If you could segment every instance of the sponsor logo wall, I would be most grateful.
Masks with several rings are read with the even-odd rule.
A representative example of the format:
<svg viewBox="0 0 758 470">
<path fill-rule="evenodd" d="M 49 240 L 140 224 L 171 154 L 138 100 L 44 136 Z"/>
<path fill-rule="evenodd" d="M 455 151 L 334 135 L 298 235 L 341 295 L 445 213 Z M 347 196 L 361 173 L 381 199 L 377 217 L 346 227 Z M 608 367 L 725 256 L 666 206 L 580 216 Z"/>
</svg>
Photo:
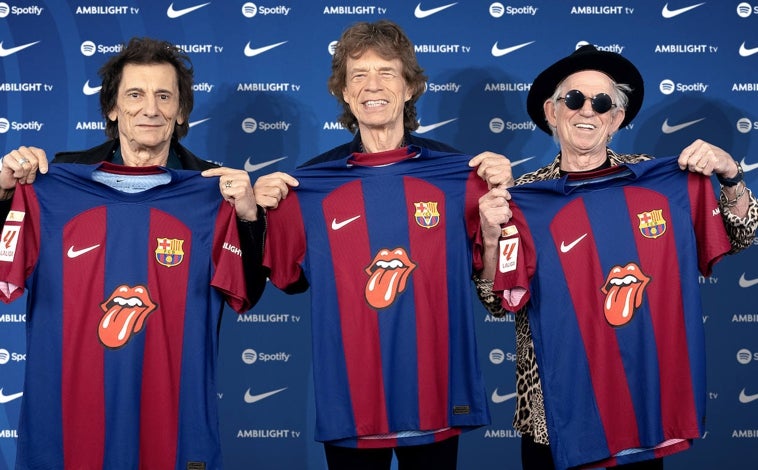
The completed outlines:
<svg viewBox="0 0 758 470">
<path fill-rule="evenodd" d="M 104 141 L 104 124 L 98 109 L 99 67 L 131 36 L 151 36 L 169 40 L 184 49 L 194 61 L 196 102 L 184 144 L 197 154 L 218 163 L 247 170 L 253 179 L 272 171 L 286 171 L 351 137 L 337 122 L 338 106 L 326 89 L 332 47 L 343 29 L 356 21 L 390 18 L 404 27 L 415 44 L 417 55 L 429 78 L 426 92 L 419 102 L 420 134 L 455 146 L 471 154 L 489 149 L 510 156 L 516 176 L 550 162 L 558 149 L 529 119 L 524 102 L 533 78 L 548 65 L 586 43 L 623 54 L 639 67 L 646 82 L 645 104 L 634 122 L 615 136 L 611 146 L 619 152 L 649 153 L 658 156 L 675 154 L 698 137 L 728 150 L 743 166 L 748 186 L 758 187 L 758 1 L 524 1 L 512 3 L 475 0 L 345 1 L 123 0 L 62 1 L 0 0 L 0 143 L 3 153 L 24 144 L 42 147 L 48 152 L 88 148 Z M 222 324 L 218 394 L 226 469 L 325 469 L 321 445 L 313 441 L 314 415 L 311 377 L 310 324 L 307 295 L 288 296 L 270 287 L 261 302 L 245 315 L 227 311 Z M 758 248 L 722 260 L 711 277 L 701 279 L 708 350 L 708 420 L 703 438 L 690 450 L 667 459 L 666 469 L 752 468 L 758 458 Z M 519 434 L 510 426 L 516 398 L 514 315 L 496 319 L 477 308 L 479 352 L 488 388 L 493 425 L 463 435 L 459 460 L 461 469 L 519 468 Z M 23 397 L 25 300 L 0 307 L 0 470 L 14 468 L 19 407 Z"/>
</svg>

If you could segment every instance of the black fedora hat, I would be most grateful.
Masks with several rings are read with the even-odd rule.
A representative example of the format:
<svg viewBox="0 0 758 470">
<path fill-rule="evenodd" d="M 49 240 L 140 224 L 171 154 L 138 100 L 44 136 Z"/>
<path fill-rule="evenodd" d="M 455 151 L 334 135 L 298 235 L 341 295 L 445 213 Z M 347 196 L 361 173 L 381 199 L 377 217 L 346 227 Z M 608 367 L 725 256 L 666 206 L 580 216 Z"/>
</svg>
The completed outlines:
<svg viewBox="0 0 758 470">
<path fill-rule="evenodd" d="M 613 52 L 597 50 L 593 45 L 585 45 L 578 48 L 570 55 L 558 61 L 539 74 L 533 82 L 527 97 L 527 110 L 534 123 L 545 132 L 552 136 L 552 132 L 546 121 L 543 106 L 544 102 L 552 96 L 559 83 L 573 73 L 585 70 L 596 70 L 606 74 L 617 83 L 627 84 L 633 89 L 628 94 L 628 103 L 624 119 L 620 127 L 626 126 L 638 113 L 642 104 L 644 93 L 644 85 L 642 77 L 637 68 L 630 61 L 619 54 Z"/>
</svg>

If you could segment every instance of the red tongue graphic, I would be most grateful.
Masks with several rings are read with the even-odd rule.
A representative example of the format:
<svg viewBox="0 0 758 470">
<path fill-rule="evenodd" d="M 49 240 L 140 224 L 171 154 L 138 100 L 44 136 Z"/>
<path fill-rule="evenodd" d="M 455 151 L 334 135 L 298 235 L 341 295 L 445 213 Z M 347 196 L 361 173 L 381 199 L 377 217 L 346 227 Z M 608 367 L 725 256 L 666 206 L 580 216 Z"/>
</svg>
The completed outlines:
<svg viewBox="0 0 758 470">
<path fill-rule="evenodd" d="M 115 289 L 110 298 L 101 304 L 101 308 L 105 313 L 99 322 L 98 335 L 103 345 L 109 348 L 115 349 L 123 346 L 137 333 L 143 328 L 145 321 L 151 312 L 157 307 L 150 298 L 144 286 L 136 286 L 132 288 L 123 284 Z"/>
<path fill-rule="evenodd" d="M 605 315 L 608 322 L 614 326 L 620 326 L 631 320 L 635 308 L 634 301 L 636 298 L 636 291 L 640 289 L 640 285 L 635 283 L 628 286 L 612 286 L 608 291 L 604 305 Z"/>
<path fill-rule="evenodd" d="M 397 248 L 392 251 L 385 249 L 379 251 L 372 262 L 365 270 L 369 277 L 365 287 L 365 296 L 367 301 L 373 308 L 380 309 L 390 306 L 395 300 L 400 292 L 404 292 L 410 273 L 417 267 L 408 257 L 403 248 Z"/>
<path fill-rule="evenodd" d="M 113 305 L 105 314 L 101 320 L 99 330 L 99 336 L 102 343 L 107 347 L 115 349 L 121 347 L 130 339 L 132 335 L 140 331 L 144 323 L 147 307 L 132 307 L 124 308 L 118 305 Z"/>
<path fill-rule="evenodd" d="M 387 269 L 377 268 L 371 276 L 366 285 L 365 291 L 367 300 L 371 306 L 378 309 L 387 307 L 393 303 L 399 292 L 403 291 L 405 287 L 407 278 L 406 274 L 408 270 L 404 268 L 394 269 Z"/>
<path fill-rule="evenodd" d="M 642 304 L 644 291 L 651 279 L 644 274 L 636 263 L 629 263 L 625 267 L 615 266 L 611 269 L 601 290 L 606 296 L 603 306 L 606 319 L 610 325 L 617 327 L 630 322 L 635 312 Z"/>
</svg>

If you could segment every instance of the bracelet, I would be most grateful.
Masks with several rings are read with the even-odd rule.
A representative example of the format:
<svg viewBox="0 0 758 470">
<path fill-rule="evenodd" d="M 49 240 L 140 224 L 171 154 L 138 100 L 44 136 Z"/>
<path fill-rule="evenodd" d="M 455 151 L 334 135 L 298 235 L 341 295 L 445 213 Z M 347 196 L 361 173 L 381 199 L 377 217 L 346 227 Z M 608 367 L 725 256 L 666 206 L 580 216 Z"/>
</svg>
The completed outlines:
<svg viewBox="0 0 758 470">
<path fill-rule="evenodd" d="M 736 175 L 732 178 L 724 177 L 718 174 L 716 175 L 718 180 L 721 185 L 728 187 L 732 187 L 736 185 L 744 179 L 744 173 L 740 163 L 735 161 L 738 170 Z"/>
<path fill-rule="evenodd" d="M 724 194 L 724 199 L 723 206 L 727 208 L 730 208 L 735 206 L 745 193 L 746 189 L 746 186 L 743 181 L 741 190 L 736 194 L 734 198 L 730 200 L 726 196 L 726 194 Z"/>
</svg>

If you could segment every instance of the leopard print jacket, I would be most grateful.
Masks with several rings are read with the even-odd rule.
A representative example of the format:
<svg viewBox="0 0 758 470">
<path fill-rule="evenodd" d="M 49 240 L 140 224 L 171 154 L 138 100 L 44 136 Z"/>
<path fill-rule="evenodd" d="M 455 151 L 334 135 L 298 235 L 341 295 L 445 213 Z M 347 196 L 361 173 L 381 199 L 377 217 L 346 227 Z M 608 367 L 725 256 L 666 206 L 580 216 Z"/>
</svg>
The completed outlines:
<svg viewBox="0 0 758 470">
<path fill-rule="evenodd" d="M 523 434 L 530 434 L 537 443 L 548 445 L 549 443 L 542 392 L 531 333 L 525 307 L 515 314 L 516 346 L 516 359 L 517 401 L 513 424 L 514 428 Z M 732 214 L 726 205 L 727 197 L 721 192 L 719 204 L 732 247 L 730 254 L 743 250 L 752 244 L 758 224 L 758 202 L 750 190 L 746 189 L 750 201 L 748 213 L 744 219 Z M 506 312 L 502 306 L 499 297 L 492 293 L 492 280 L 481 279 L 475 275 L 474 279 L 478 295 L 485 308 L 494 316 L 503 316 Z M 560 153 L 552 163 L 535 171 L 523 175 L 515 180 L 515 185 L 560 178 Z M 607 153 L 613 167 L 623 163 L 634 163 L 654 158 L 645 154 L 618 154 L 607 148 Z"/>
</svg>

